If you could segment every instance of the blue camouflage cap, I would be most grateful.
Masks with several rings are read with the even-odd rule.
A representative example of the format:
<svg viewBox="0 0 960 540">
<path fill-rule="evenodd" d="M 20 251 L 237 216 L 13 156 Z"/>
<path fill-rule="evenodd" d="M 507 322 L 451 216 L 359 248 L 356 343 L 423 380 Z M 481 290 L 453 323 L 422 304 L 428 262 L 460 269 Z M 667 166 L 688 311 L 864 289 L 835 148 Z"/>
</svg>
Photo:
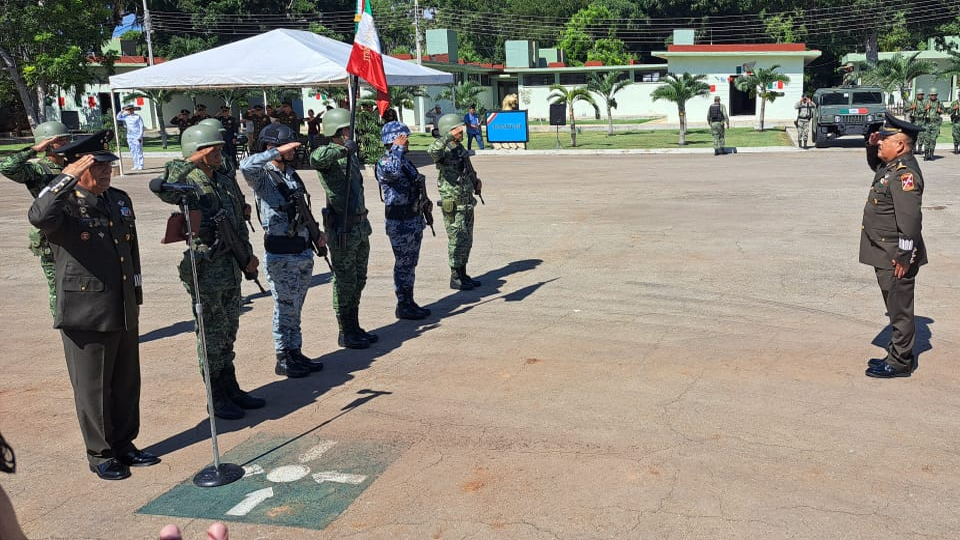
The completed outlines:
<svg viewBox="0 0 960 540">
<path fill-rule="evenodd" d="M 398 121 L 391 121 L 384 125 L 382 129 L 382 142 L 384 145 L 391 144 L 401 135 L 410 135 L 410 129 L 404 124 Z"/>
</svg>

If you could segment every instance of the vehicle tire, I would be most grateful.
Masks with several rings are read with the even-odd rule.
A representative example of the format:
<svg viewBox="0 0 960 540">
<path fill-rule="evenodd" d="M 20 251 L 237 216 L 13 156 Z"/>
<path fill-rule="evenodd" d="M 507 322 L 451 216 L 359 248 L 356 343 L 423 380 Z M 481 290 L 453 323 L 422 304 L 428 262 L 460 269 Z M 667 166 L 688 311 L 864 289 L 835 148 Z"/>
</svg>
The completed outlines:
<svg viewBox="0 0 960 540">
<path fill-rule="evenodd" d="M 820 135 L 818 131 L 813 131 L 811 135 L 812 135 L 815 148 L 824 148 L 825 144 L 824 137 Z"/>
</svg>

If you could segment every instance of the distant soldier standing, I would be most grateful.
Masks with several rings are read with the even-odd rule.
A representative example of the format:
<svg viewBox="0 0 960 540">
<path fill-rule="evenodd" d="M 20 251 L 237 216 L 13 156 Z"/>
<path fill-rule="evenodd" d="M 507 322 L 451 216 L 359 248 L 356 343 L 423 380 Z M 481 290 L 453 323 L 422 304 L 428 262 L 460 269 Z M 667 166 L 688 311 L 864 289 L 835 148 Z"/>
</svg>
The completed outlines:
<svg viewBox="0 0 960 540">
<path fill-rule="evenodd" d="M 428 151 L 439 171 L 438 182 L 443 217 L 448 238 L 448 256 L 451 269 L 450 288 L 458 290 L 470 290 L 480 286 L 481 282 L 470 277 L 466 270 L 473 241 L 474 217 L 474 210 L 477 200 L 473 195 L 481 193 L 482 183 L 475 175 L 467 174 L 467 152 L 461 144 L 464 136 L 465 124 L 463 119 L 455 114 L 446 114 L 438 122 L 439 138 L 432 143 Z"/>
<path fill-rule="evenodd" d="M 0 161 L 0 173 L 14 181 L 25 185 L 34 200 L 44 188 L 62 171 L 64 164 L 64 157 L 55 152 L 70 141 L 68 127 L 60 122 L 50 121 L 38 125 L 34 130 L 36 144 L 11 155 Z M 56 315 L 55 263 L 52 250 L 44 234 L 38 229 L 31 227 L 29 234 L 29 247 L 32 253 L 40 258 L 40 262 L 48 284 L 49 309 L 52 315 Z M 42 151 L 42 156 L 34 162 L 28 161 Z"/>
<path fill-rule="evenodd" d="M 866 375 L 878 378 L 909 377 L 914 366 L 915 325 L 914 314 L 914 296 L 915 280 L 920 266 L 927 262 L 926 250 L 922 235 L 922 198 L 924 183 L 919 166 L 911 151 L 912 142 L 919 135 L 920 127 L 903 121 L 887 113 L 885 125 L 877 132 L 870 135 L 866 149 L 867 163 L 876 173 L 864 208 L 859 255 L 860 262 L 874 267 L 892 330 L 886 358 L 869 360 Z"/>
<path fill-rule="evenodd" d="M 816 107 L 815 103 L 808 96 L 804 95 L 801 99 L 795 106 L 797 113 L 796 125 L 798 132 L 798 146 L 807 149 L 807 144 L 809 128 L 809 124 L 815 113 Z"/>
<path fill-rule="evenodd" d="M 958 91 L 957 99 L 951 103 L 948 110 L 950 117 L 952 128 L 952 136 L 954 148 L 953 154 L 960 154 L 960 91 Z"/>
<path fill-rule="evenodd" d="M 925 123 L 924 160 L 929 161 L 934 159 L 934 154 L 942 123 L 942 115 L 944 111 L 943 103 L 938 100 L 938 92 L 936 88 L 930 88 L 928 101 L 925 107 Z"/>
<path fill-rule="evenodd" d="M 203 305 L 206 336 L 206 355 L 209 368 L 214 414 L 223 419 L 239 419 L 245 415 L 244 410 L 264 407 L 265 401 L 241 390 L 236 377 L 234 343 L 238 332 L 241 303 L 241 270 L 248 276 L 256 273 L 259 262 L 252 252 L 244 219 L 244 197 L 234 177 L 234 171 L 223 166 L 221 149 L 224 143 L 220 128 L 208 125 L 196 125 L 185 130 L 181 144 L 183 159 L 170 161 L 165 165 L 164 183 L 191 184 L 197 186 L 198 194 L 188 195 L 189 210 L 200 212 L 200 227 L 187 247 L 195 252 L 200 301 Z M 237 255 L 231 252 L 220 230 L 220 226 L 232 228 L 250 255 L 246 268 L 240 269 Z M 192 301 L 195 295 L 189 251 L 185 253 L 178 267 L 179 276 Z M 180 203 L 180 193 L 162 190 L 158 195 L 165 203 L 176 204 Z M 197 347 L 199 353 L 202 346 L 197 325 Z"/>
<path fill-rule="evenodd" d="M 922 89 L 917 89 L 915 98 L 911 105 L 905 108 L 905 112 L 909 121 L 920 128 L 925 131 L 925 122 L 926 114 L 925 110 L 926 104 L 925 93 Z M 914 153 L 923 153 L 923 144 L 924 140 L 923 131 L 921 133 L 914 142 Z"/>
<path fill-rule="evenodd" d="M 274 307 L 272 328 L 276 357 L 275 374 L 297 379 L 322 369 L 323 364 L 312 360 L 302 354 L 301 312 L 312 279 L 314 264 L 314 254 L 311 248 L 309 232 L 297 204 L 297 197 L 306 197 L 305 185 L 294 168 L 290 165 L 300 144 L 292 130 L 284 124 L 273 124 L 260 131 L 259 152 L 240 161 L 240 169 L 248 185 L 254 190 L 258 212 L 264 232 L 265 268 L 271 285 Z"/>
<path fill-rule="evenodd" d="M 716 96 L 712 105 L 708 108 L 707 117 L 707 122 L 709 123 L 713 137 L 713 143 L 715 155 L 725 154 L 725 127 L 729 129 L 729 117 L 725 107 L 721 102 L 721 98 Z"/>
<path fill-rule="evenodd" d="M 423 234 L 426 223 L 423 215 L 424 205 L 428 213 L 433 204 L 426 198 L 424 177 L 406 156 L 408 150 L 410 130 L 406 125 L 393 120 L 382 128 L 382 140 L 387 151 L 376 163 L 375 174 L 384 194 L 385 208 L 385 228 L 395 256 L 393 275 L 397 304 L 394 315 L 399 319 L 420 320 L 430 315 L 430 310 L 420 307 L 414 300 L 415 269 L 418 263 Z"/>
<path fill-rule="evenodd" d="M 366 283 L 370 247 L 369 240 L 372 228 L 367 218 L 357 143 L 352 138 L 350 127 L 350 111 L 340 108 L 334 108 L 325 113 L 322 122 L 324 135 L 329 138 L 327 143 L 313 151 L 310 158 L 311 164 L 319 173 L 321 183 L 327 195 L 327 205 L 323 212 L 324 222 L 333 269 L 333 306 L 339 325 L 338 346 L 354 349 L 366 349 L 379 338 L 360 327 L 358 313 L 361 295 Z M 350 166 L 349 174 L 346 169 L 349 154 Z"/>
</svg>

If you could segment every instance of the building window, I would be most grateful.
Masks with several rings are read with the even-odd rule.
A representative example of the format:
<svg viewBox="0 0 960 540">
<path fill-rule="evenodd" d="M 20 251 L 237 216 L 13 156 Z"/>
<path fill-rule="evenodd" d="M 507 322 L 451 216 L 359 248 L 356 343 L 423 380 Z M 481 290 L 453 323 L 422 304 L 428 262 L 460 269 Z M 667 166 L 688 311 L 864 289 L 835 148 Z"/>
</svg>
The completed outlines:
<svg viewBox="0 0 960 540">
<path fill-rule="evenodd" d="M 587 77 L 585 73 L 561 73 L 559 79 L 560 84 L 567 85 L 579 85 L 586 84 Z"/>
<path fill-rule="evenodd" d="M 556 82 L 554 74 L 550 73 L 551 74 L 529 74 L 523 76 L 523 84 L 526 86 L 551 86 Z"/>
<path fill-rule="evenodd" d="M 490 86 L 490 76 L 488 75 L 481 75 L 480 78 L 480 84 L 483 86 Z"/>
<path fill-rule="evenodd" d="M 659 82 L 662 77 L 666 75 L 666 71 L 643 72 L 635 71 L 634 74 L 634 81 L 639 82 L 652 83 Z"/>
</svg>

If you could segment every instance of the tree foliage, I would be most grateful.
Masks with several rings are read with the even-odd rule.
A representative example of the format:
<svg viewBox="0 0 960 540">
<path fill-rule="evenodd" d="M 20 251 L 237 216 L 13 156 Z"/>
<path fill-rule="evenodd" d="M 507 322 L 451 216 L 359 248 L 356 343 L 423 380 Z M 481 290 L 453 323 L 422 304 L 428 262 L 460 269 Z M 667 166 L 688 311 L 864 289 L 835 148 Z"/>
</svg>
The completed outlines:
<svg viewBox="0 0 960 540">
<path fill-rule="evenodd" d="M 591 74 L 588 80 L 587 89 L 597 95 L 604 104 L 606 109 L 608 122 L 608 136 L 613 136 L 612 110 L 617 108 L 618 104 L 616 100 L 615 95 L 632 82 L 624 72 L 616 71 L 609 71 L 604 73 L 595 73 Z"/>
<path fill-rule="evenodd" d="M 33 126 L 46 120 L 45 101 L 54 88 L 80 87 L 96 79 L 89 59 L 96 54 L 110 70 L 111 58 L 100 54 L 101 47 L 110 37 L 113 28 L 119 21 L 118 14 L 107 4 L 90 3 L 79 0 L 45 0 L 41 2 L 25 0 L 7 0 L 0 11 L 0 61 Z"/>
<path fill-rule="evenodd" d="M 463 113 L 471 104 L 476 104 L 480 113 L 484 108 L 477 102 L 477 98 L 484 92 L 484 88 L 475 81 L 465 81 L 447 87 L 434 97 L 434 101 L 446 100 L 452 102 L 455 108 L 459 113 Z"/>
<path fill-rule="evenodd" d="M 783 94 L 773 87 L 778 83 L 789 83 L 791 78 L 779 71 L 780 65 L 774 65 L 769 68 L 756 67 L 753 71 L 739 77 L 735 80 L 735 85 L 739 90 L 747 92 L 751 98 L 760 97 L 761 103 L 759 118 L 759 130 L 764 132 L 765 103 L 776 101 L 776 99 Z"/>
<path fill-rule="evenodd" d="M 934 73 L 935 67 L 933 63 L 918 58 L 920 51 L 906 57 L 898 52 L 890 58 L 878 61 L 876 66 L 862 74 L 862 81 L 871 84 L 876 84 L 888 92 L 898 91 L 904 102 L 908 97 L 910 88 L 914 79 L 923 75 Z"/>
</svg>

